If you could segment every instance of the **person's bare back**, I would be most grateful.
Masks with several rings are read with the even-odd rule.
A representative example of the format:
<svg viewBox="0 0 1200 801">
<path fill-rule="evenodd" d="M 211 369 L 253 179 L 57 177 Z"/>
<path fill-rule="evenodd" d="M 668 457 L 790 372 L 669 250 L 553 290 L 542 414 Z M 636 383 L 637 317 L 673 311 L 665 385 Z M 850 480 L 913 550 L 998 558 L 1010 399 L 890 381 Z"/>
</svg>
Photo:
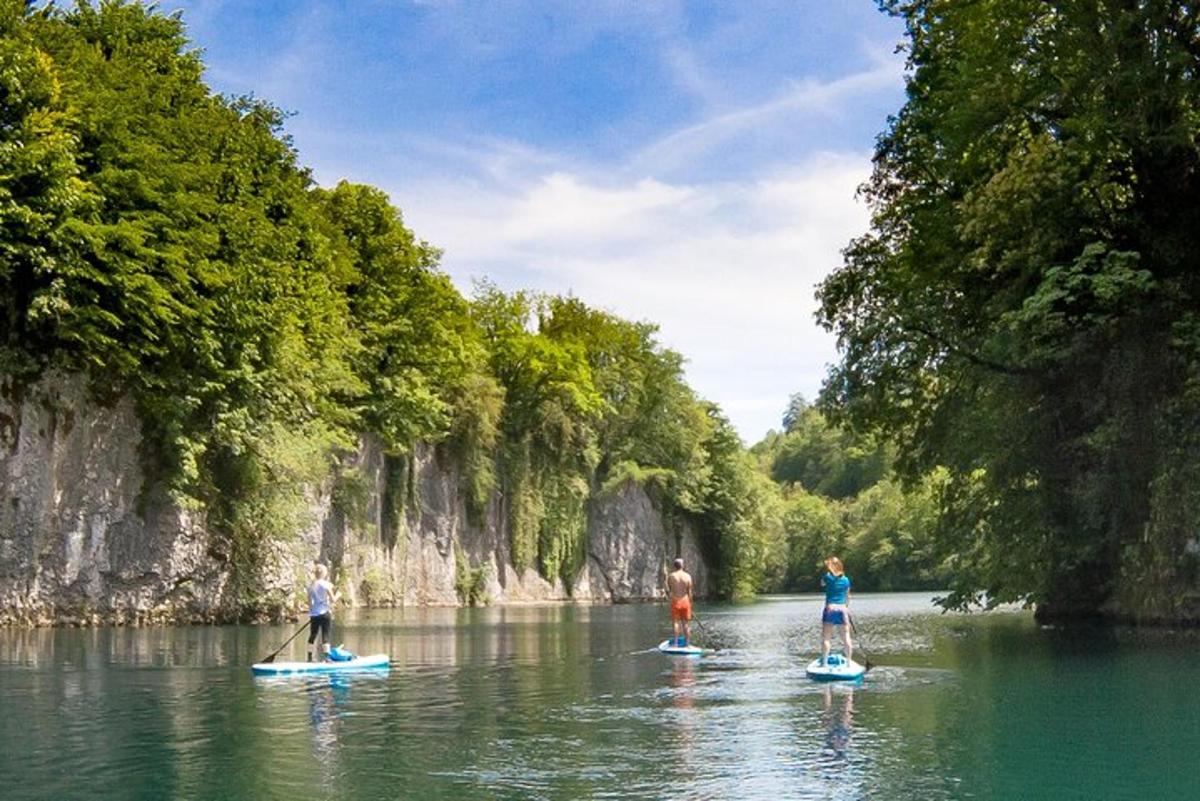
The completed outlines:
<svg viewBox="0 0 1200 801">
<path fill-rule="evenodd" d="M 692 578 L 685 570 L 679 568 L 668 575 L 667 583 L 672 600 L 680 599 L 690 597 L 693 583 Z"/>
</svg>

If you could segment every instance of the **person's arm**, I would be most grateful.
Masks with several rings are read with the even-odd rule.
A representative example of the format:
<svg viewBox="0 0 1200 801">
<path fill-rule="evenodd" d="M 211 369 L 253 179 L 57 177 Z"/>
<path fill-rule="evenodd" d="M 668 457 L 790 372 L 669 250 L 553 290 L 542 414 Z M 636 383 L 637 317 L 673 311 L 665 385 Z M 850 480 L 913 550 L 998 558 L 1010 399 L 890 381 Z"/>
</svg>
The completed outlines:
<svg viewBox="0 0 1200 801">
<path fill-rule="evenodd" d="M 693 593 L 694 581 L 689 577 L 688 585 L 687 590 L 687 596 L 690 604 L 694 602 Z"/>
</svg>

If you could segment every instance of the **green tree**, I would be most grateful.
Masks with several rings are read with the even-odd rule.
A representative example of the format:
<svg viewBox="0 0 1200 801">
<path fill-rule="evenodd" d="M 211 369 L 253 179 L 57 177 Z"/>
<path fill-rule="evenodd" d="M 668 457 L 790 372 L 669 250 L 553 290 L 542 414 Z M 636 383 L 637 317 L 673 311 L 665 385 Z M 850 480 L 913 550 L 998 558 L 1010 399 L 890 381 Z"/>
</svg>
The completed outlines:
<svg viewBox="0 0 1200 801">
<path fill-rule="evenodd" d="M 0 291 L 4 312 L 0 320 L 0 370 L 21 373 L 45 366 L 44 357 L 60 340 L 55 320 L 73 310 L 67 305 L 63 274 L 79 259 L 66 230 L 73 215 L 86 214 L 94 199 L 76 161 L 77 140 L 70 130 L 66 103 L 52 60 L 31 34 L 28 16 L 35 12 L 21 0 L 0 1 L 0 231 Z"/>
<path fill-rule="evenodd" d="M 845 552 L 846 535 L 843 509 L 841 503 L 806 491 L 800 488 L 787 495 L 782 525 L 786 551 L 787 565 L 780 580 L 779 589 L 795 591 L 815 591 L 819 589 L 818 581 L 824 560 L 832 555 L 844 555 L 851 569 L 856 568 L 855 560 Z M 859 576 L 854 575 L 855 585 L 864 587 Z"/>
<path fill-rule="evenodd" d="M 772 477 L 777 482 L 799 484 L 809 491 L 832 498 L 845 498 L 855 495 L 884 478 L 891 467 L 893 456 L 887 445 L 830 424 L 819 410 L 806 404 L 798 396 L 794 396 L 785 417 L 785 434 L 759 451 L 769 448 L 771 452 L 769 469 Z"/>
<path fill-rule="evenodd" d="M 544 577 L 561 576 L 569 587 L 585 556 L 586 508 L 590 477 L 599 459 L 596 430 L 605 403 L 596 389 L 584 346 L 578 341 L 557 341 L 536 330 L 538 298 L 525 293 L 506 294 L 490 285 L 479 286 L 471 311 L 481 330 L 493 372 L 504 391 L 505 403 L 500 424 L 504 440 L 500 456 L 513 563 L 519 570 L 536 564 Z"/>
<path fill-rule="evenodd" d="M 909 100 L 880 139 L 867 195 L 873 207 L 872 231 L 848 247 L 845 264 L 821 286 L 821 320 L 838 335 L 844 358 L 829 376 L 824 397 L 828 408 L 858 428 L 883 428 L 899 438 L 901 463 L 910 478 L 943 464 L 949 469 L 941 550 L 955 561 L 955 585 L 948 604 L 1032 600 L 1043 615 L 1113 612 L 1148 618 L 1177 614 L 1195 587 L 1197 562 L 1186 547 L 1200 517 L 1194 502 L 1180 510 L 1158 489 L 1195 470 L 1197 431 L 1194 414 L 1199 367 L 1196 192 L 1200 178 L 1196 11 L 1191 3 L 959 2 L 952 0 L 890 0 L 880 5 L 908 26 Z M 1156 586 L 1136 600 L 1122 598 L 1123 587 Z"/>
<path fill-rule="evenodd" d="M 702 541 L 709 564 L 716 566 L 714 579 L 718 593 L 727 597 L 742 598 L 751 596 L 764 586 L 780 550 L 782 506 L 778 489 L 768 478 L 760 473 L 729 422 L 715 406 L 708 405 L 707 412 L 712 425 L 711 434 L 702 445 L 709 469 L 696 491 L 701 500 Z"/>
<path fill-rule="evenodd" d="M 356 361 L 356 371 L 366 387 L 364 426 L 380 435 L 390 448 L 402 450 L 419 440 L 437 440 L 449 428 L 452 398 L 483 358 L 482 346 L 468 313 L 468 305 L 445 275 L 436 270 L 439 252 L 417 238 L 404 226 L 399 212 L 380 189 L 342 182 L 331 190 L 314 190 L 325 218 L 332 222 L 356 269 L 344 288 L 349 304 L 349 312 L 364 345 Z"/>
</svg>

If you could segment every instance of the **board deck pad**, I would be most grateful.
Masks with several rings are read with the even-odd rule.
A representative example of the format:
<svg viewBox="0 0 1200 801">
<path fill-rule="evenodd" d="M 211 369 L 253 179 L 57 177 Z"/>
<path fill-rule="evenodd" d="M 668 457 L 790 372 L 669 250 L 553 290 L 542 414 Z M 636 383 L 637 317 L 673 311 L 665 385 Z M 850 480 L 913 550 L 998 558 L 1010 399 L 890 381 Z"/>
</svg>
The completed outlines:
<svg viewBox="0 0 1200 801">
<path fill-rule="evenodd" d="M 831 654 L 826 663 L 822 665 L 820 657 L 811 661 L 806 668 L 806 675 L 811 679 L 819 681 L 855 681 L 861 679 L 865 674 L 866 670 L 864 666 L 839 654 Z"/>
</svg>

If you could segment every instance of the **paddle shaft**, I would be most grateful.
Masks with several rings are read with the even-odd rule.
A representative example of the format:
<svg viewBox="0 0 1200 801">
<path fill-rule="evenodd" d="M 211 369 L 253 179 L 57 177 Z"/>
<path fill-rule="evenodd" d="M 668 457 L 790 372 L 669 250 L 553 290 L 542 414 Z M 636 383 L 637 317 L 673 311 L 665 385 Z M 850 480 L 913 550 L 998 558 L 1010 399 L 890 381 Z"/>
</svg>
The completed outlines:
<svg viewBox="0 0 1200 801">
<path fill-rule="evenodd" d="M 277 655 L 298 636 L 306 630 L 311 624 L 311 617 L 310 620 L 306 622 L 274 652 L 262 661 L 262 663 L 272 663 Z"/>
<path fill-rule="evenodd" d="M 856 648 L 862 652 L 864 659 L 864 672 L 869 671 L 873 666 L 868 653 L 861 645 L 861 641 L 858 630 L 855 624 L 853 615 L 847 610 L 847 619 L 856 641 Z"/>
</svg>

